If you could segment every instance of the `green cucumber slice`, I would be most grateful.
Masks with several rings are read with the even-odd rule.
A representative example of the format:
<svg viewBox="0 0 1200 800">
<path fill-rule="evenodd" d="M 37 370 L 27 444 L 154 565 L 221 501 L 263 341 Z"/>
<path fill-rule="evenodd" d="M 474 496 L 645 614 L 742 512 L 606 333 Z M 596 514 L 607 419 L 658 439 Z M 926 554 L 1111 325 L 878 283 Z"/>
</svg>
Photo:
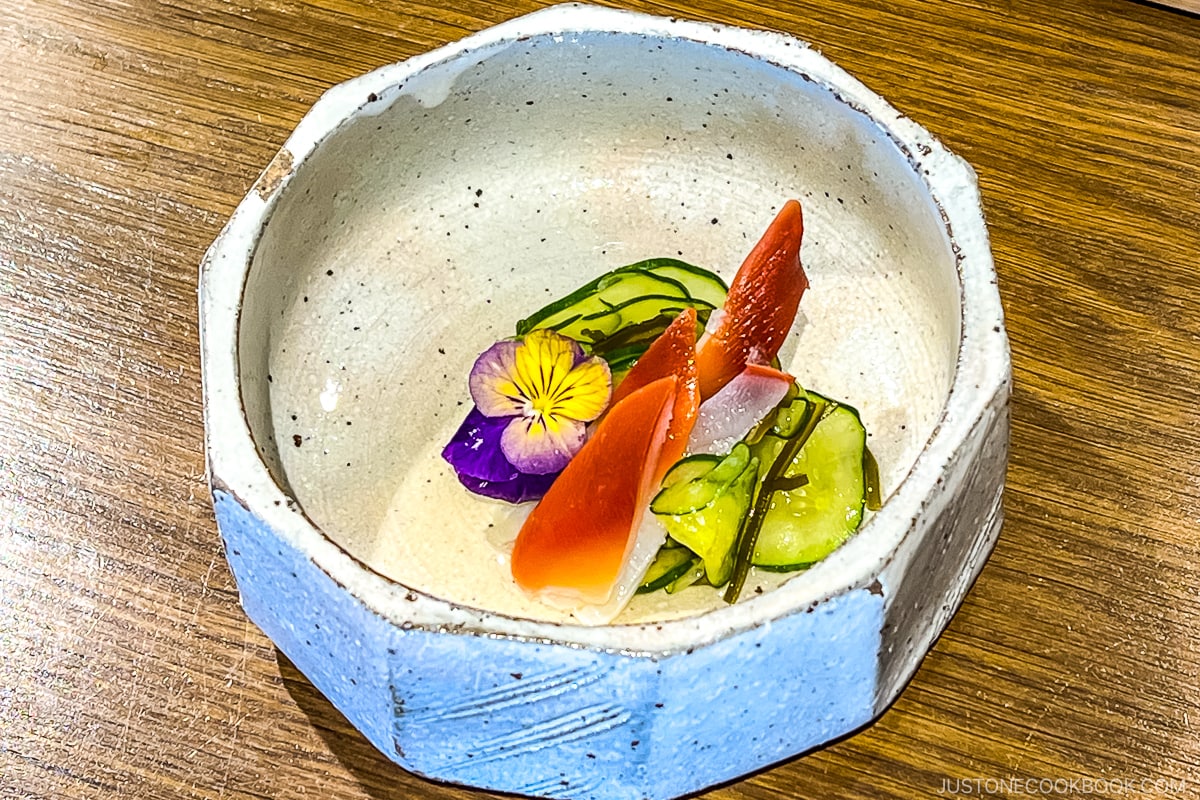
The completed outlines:
<svg viewBox="0 0 1200 800">
<path fill-rule="evenodd" d="M 805 413 L 795 435 L 787 439 L 771 436 L 764 437 L 755 447 L 755 452 L 764 466 L 762 484 L 757 489 L 753 505 L 743 519 L 741 529 L 738 534 L 734 564 L 734 570 L 724 596 L 727 603 L 735 603 L 748 575 L 764 518 L 786 469 L 804 445 L 820 420 L 829 404 L 819 395 L 811 394 L 806 397 Z M 800 486 L 799 476 L 793 476 L 794 480 L 787 480 L 786 491 Z"/>
<path fill-rule="evenodd" d="M 697 511 L 714 502 L 745 469 L 750 460 L 750 449 L 740 442 L 725 458 L 699 454 L 683 459 L 671 468 L 664 480 L 662 489 L 651 502 L 651 511 L 658 515 L 686 515 Z"/>
<path fill-rule="evenodd" d="M 601 354 L 593 350 L 594 354 L 599 355 L 609 364 L 610 370 L 614 373 L 631 369 L 645 352 L 648 346 L 644 344 L 631 345 Z"/>
<path fill-rule="evenodd" d="M 612 315 L 618 315 L 621 321 L 619 328 L 645 323 L 661 316 L 668 316 L 673 319 L 686 308 L 691 307 L 699 311 L 712 311 L 711 307 L 703 301 L 690 298 L 664 294 L 644 294 L 584 315 L 580 320 L 593 320 Z"/>
<path fill-rule="evenodd" d="M 675 315 L 661 314 L 653 318 L 637 324 L 623 326 L 611 336 L 597 343 L 593 353 L 611 361 L 629 354 L 640 356 L 654 340 L 660 336 L 675 318 Z"/>
<path fill-rule="evenodd" d="M 552 328 L 562 331 L 562 326 L 572 320 L 596 314 L 636 298 L 654 295 L 670 297 L 685 301 L 678 307 L 692 306 L 705 313 L 724 304 L 728 288 L 720 277 L 708 270 L 672 258 L 656 258 L 638 262 L 613 270 L 540 309 L 517 323 L 516 332 L 520 337 L 537 328 Z"/>
<path fill-rule="evenodd" d="M 665 489 L 684 482 L 696 480 L 710 473 L 715 466 L 721 462 L 722 458 L 716 455 L 708 454 L 696 454 L 682 459 L 674 464 L 663 478 L 662 485 Z"/>
<path fill-rule="evenodd" d="M 700 311 L 712 312 L 709 308 L 694 300 L 666 295 L 649 295 L 634 298 L 613 306 L 577 317 L 568 318 L 553 327 L 557 332 L 593 346 L 600 343 L 629 326 L 639 326 L 662 316 L 668 316 L 673 319 L 686 308 L 695 306 Z"/>
<path fill-rule="evenodd" d="M 628 325 L 623 325 L 613 334 L 597 339 L 591 348 L 592 353 L 605 359 L 614 372 L 631 368 L 650 346 L 676 318 L 678 312 L 667 314 L 661 314 L 644 322 Z M 702 334 L 712 309 L 702 306 L 697 309 L 697 328 L 696 335 L 697 341 Z"/>
<path fill-rule="evenodd" d="M 608 273 L 564 297 L 551 303 L 516 324 L 517 335 L 524 335 L 535 329 L 546 328 L 558 329 L 573 318 L 579 318 L 603 312 L 628 301 L 650 295 L 663 295 L 683 300 L 689 297 L 686 287 L 672 278 L 658 276 L 642 269 L 627 269 Z"/>
<path fill-rule="evenodd" d="M 686 480 L 679 480 L 673 485 L 663 488 L 652 501 L 650 507 L 651 511 L 657 515 L 685 515 L 698 510 L 712 503 L 724 487 L 723 484 L 705 479 L 707 475 L 713 468 L 710 464 L 706 472 L 697 477 Z"/>
<path fill-rule="evenodd" d="M 751 451 L 744 443 L 738 442 L 732 449 L 729 454 L 723 457 L 720 462 L 706 477 L 707 481 L 719 484 L 722 489 L 741 475 L 751 458 Z"/>
<path fill-rule="evenodd" d="M 590 345 L 609 336 L 618 329 L 620 321 L 618 317 L 612 315 L 602 316 L 586 321 L 577 315 L 571 317 L 548 328 L 571 338 L 585 345 Z"/>
<path fill-rule="evenodd" d="M 719 587 L 728 581 L 733 571 L 735 547 L 742 522 L 750 507 L 758 474 L 758 459 L 749 459 L 745 464 L 742 472 L 706 505 L 684 514 L 660 515 L 659 519 L 672 537 L 703 560 L 705 576 L 710 584 Z M 693 483 L 713 484 L 703 478 Z M 744 450 L 748 451 L 744 444 L 738 446 Z M 724 467 L 724 461 L 714 472 Z"/>
<path fill-rule="evenodd" d="M 773 425 L 771 429 L 771 434 L 786 439 L 790 438 L 798 434 L 805 422 L 809 404 L 807 392 L 796 383 L 794 383 L 785 399 L 778 408 Z"/>
<path fill-rule="evenodd" d="M 689 569 L 674 581 L 665 587 L 665 591 L 669 594 L 674 594 L 699 582 L 705 577 L 705 570 L 703 562 L 699 557 L 693 556 Z"/>
<path fill-rule="evenodd" d="M 639 594 L 647 593 L 666 588 L 690 571 L 701 560 L 687 548 L 681 547 L 667 548 L 663 547 L 649 567 L 642 581 L 637 590 Z"/>
<path fill-rule="evenodd" d="M 865 431 L 857 413 L 850 406 L 836 405 L 824 414 L 796 456 L 781 474 L 782 479 L 802 475 L 807 477 L 807 484 L 788 491 L 774 491 L 764 516 L 754 550 L 753 564 L 769 568 L 779 568 L 812 564 L 822 560 L 854 533 L 862 521 L 866 490 L 864 468 Z M 772 436 L 764 438 L 762 458 L 769 458 L 771 449 L 782 449 L 783 441 Z M 763 491 L 771 489 L 764 484 Z"/>
<path fill-rule="evenodd" d="M 606 358 L 619 352 L 642 352 L 669 327 L 678 315 L 678 311 L 663 313 L 639 323 L 622 326 L 619 331 L 599 343 L 593 352 Z M 697 340 L 703 332 L 705 323 L 712 310 L 701 304 L 697 309 Z"/>
<path fill-rule="evenodd" d="M 723 305 L 729 288 L 720 277 L 710 271 L 673 258 L 657 258 L 639 262 L 631 267 L 649 271 L 658 276 L 673 279 L 683 285 L 690 297 L 704 302 L 715 308 Z"/>
<path fill-rule="evenodd" d="M 699 510 L 714 502 L 720 490 L 719 485 L 701 480 L 684 483 L 671 490 L 665 490 L 656 497 L 651 506 L 651 511 L 658 515 L 685 515 Z"/>
</svg>

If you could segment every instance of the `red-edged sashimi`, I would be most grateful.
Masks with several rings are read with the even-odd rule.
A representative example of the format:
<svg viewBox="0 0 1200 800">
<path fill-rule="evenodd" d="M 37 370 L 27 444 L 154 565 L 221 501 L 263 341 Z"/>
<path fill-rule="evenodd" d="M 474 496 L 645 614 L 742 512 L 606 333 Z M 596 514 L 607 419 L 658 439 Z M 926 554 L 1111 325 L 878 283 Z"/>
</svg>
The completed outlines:
<svg viewBox="0 0 1200 800">
<path fill-rule="evenodd" d="M 645 569 L 665 539 L 665 532 L 657 526 L 642 525 L 648 504 L 659 483 L 657 473 L 676 398 L 678 380 L 674 375 L 661 378 L 633 391 L 611 407 L 590 438 L 531 512 L 517 537 L 511 560 L 512 574 L 519 586 L 548 604 L 573 610 L 587 609 L 580 619 L 590 623 L 604 622 L 617 614 L 634 591 Z M 639 567 L 634 553 L 643 553 Z"/>
<path fill-rule="evenodd" d="M 683 456 L 696 417 L 700 399 L 696 366 L 696 311 L 687 307 L 648 348 L 613 392 L 611 403 L 614 408 L 626 396 L 660 378 L 673 375 L 678 379 L 677 391 L 672 418 L 655 478 L 657 482 L 673 464 Z"/>
<path fill-rule="evenodd" d="M 804 228 L 800 203 L 794 199 L 787 201 L 741 266 L 732 283 L 723 308 L 714 312 L 696 348 L 700 392 L 702 399 L 713 396 L 749 364 L 769 364 L 777 354 L 793 324 L 801 296 L 809 284 L 798 257 Z"/>
</svg>

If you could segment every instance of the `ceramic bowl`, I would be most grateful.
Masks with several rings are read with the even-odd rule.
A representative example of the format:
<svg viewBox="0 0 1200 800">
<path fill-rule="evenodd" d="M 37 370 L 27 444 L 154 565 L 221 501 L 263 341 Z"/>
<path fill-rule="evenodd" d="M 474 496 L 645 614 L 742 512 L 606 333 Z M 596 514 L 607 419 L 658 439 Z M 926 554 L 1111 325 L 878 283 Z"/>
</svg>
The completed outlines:
<svg viewBox="0 0 1200 800">
<path fill-rule="evenodd" d="M 789 758 L 866 725 L 896 697 L 959 604 L 990 551 L 1001 523 L 1001 494 L 1007 456 L 1009 353 L 974 172 L 925 131 L 807 45 L 786 36 L 568 4 L 549 8 L 334 87 L 305 116 L 205 256 L 200 289 L 207 452 L 216 517 L 246 613 L 372 743 L 405 769 L 439 780 L 534 796 L 672 799 Z M 676 256 L 730 276 L 777 209 L 789 196 L 801 199 L 807 221 L 802 256 L 812 284 L 781 358 L 802 383 L 860 408 L 881 467 L 886 502 L 842 548 L 809 571 L 788 576 L 753 575 L 746 599 L 727 607 L 700 591 L 671 601 L 639 600 L 611 626 L 586 626 L 532 603 L 501 581 L 493 548 L 506 514 L 462 491 L 437 453 L 461 420 L 472 359 L 532 310 L 614 266 L 653 256 Z"/>
</svg>

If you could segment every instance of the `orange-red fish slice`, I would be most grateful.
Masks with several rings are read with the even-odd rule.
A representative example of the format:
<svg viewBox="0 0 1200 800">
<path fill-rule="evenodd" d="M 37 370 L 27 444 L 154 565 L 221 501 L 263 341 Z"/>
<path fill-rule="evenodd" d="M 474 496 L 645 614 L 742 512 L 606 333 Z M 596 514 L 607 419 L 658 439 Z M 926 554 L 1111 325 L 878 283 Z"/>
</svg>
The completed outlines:
<svg viewBox="0 0 1200 800">
<path fill-rule="evenodd" d="M 803 227 L 803 214 L 798 200 L 788 200 L 741 266 L 732 283 L 723 308 L 714 313 L 705 332 L 696 346 L 700 393 L 702 398 L 708 398 L 717 392 L 748 364 L 769 364 L 777 354 L 793 324 L 801 296 L 809 284 L 799 258 Z"/>
<path fill-rule="evenodd" d="M 657 469 L 669 428 L 678 380 L 672 375 L 654 381 L 630 393 L 613 406 L 582 449 L 573 458 L 529 516 L 517 537 L 511 560 L 512 574 L 521 589 L 561 606 L 573 603 L 599 605 L 608 603 L 620 581 L 650 499 L 658 484 Z"/>
<path fill-rule="evenodd" d="M 697 416 L 700 399 L 696 361 L 696 311 L 687 307 L 649 347 L 614 391 L 611 403 L 614 407 L 626 396 L 658 379 L 673 375 L 678 381 L 672 417 L 658 470 L 655 475 L 656 481 L 661 479 L 667 470 L 682 457 Z"/>
</svg>

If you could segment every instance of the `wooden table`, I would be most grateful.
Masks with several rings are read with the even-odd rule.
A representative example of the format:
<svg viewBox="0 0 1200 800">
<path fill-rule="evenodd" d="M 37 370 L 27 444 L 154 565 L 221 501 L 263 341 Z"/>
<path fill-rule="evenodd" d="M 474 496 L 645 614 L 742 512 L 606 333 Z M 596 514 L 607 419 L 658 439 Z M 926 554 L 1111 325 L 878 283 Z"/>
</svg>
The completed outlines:
<svg viewBox="0 0 1200 800">
<path fill-rule="evenodd" d="M 243 615 L 215 530 L 204 474 L 196 312 L 197 263 L 229 213 L 317 95 L 337 81 L 439 45 L 539 5 L 460 0 L 455 11 L 403 0 L 7 0 L 0 8 L 0 640 L 0 798 L 467 798 L 487 795 L 425 782 L 398 769 L 372 749 Z M 1200 17 L 1126 0 L 1052 4 L 1022 0 L 784 0 L 646 1 L 628 8 L 784 30 L 808 40 L 935 133 L 979 170 L 1016 365 L 1006 523 L 997 550 L 957 616 L 898 703 L 870 728 L 820 751 L 711 793 L 722 798 L 885 797 L 1006 792 L 1200 797 Z"/>
</svg>

